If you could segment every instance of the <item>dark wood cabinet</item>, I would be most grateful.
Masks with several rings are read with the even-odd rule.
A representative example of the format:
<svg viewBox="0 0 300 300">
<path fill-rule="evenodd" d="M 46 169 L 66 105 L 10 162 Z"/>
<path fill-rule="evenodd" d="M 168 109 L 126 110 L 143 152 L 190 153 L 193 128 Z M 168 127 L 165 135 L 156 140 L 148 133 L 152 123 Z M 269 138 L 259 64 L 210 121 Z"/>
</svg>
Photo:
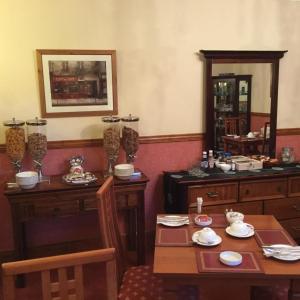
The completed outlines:
<svg viewBox="0 0 300 300">
<path fill-rule="evenodd" d="M 234 175 L 228 175 L 216 169 L 207 172 L 210 176 L 202 178 L 191 176 L 186 171 L 178 172 L 164 172 L 165 209 L 166 213 L 176 213 L 197 212 L 197 197 L 203 197 L 203 213 L 222 213 L 227 209 L 231 209 L 242 212 L 245 214 L 270 214 L 275 216 L 283 226 L 296 240 L 300 241 L 300 169 L 294 165 L 284 166 L 282 172 L 274 171 L 270 168 L 264 169 L 259 173 L 255 173 L 247 171 L 238 172 Z"/>
<path fill-rule="evenodd" d="M 250 131 L 251 125 L 251 81 L 252 75 L 226 75 L 214 76 L 212 77 L 213 85 L 214 111 L 214 122 L 215 134 L 214 149 L 223 149 L 223 145 L 222 136 L 226 135 L 225 124 L 226 118 L 239 117 L 239 131 L 236 133 L 240 135 L 245 135 Z"/>
<path fill-rule="evenodd" d="M 96 192 L 105 180 L 101 173 L 94 173 L 98 179 L 96 182 L 86 185 L 69 185 L 63 182 L 62 176 L 54 176 L 50 177 L 50 183 L 46 182 L 39 183 L 34 189 L 27 190 L 15 189 L 6 189 L 4 193 L 8 200 L 11 207 L 12 217 L 14 232 L 14 239 L 16 255 L 16 259 L 23 259 L 27 258 L 27 245 L 25 231 L 26 222 L 33 220 L 51 219 L 54 223 L 57 218 L 71 216 L 78 216 L 82 214 L 87 214 L 97 209 L 96 202 Z M 137 264 L 143 264 L 145 261 L 145 223 L 144 200 L 144 192 L 148 179 L 142 172 L 141 176 L 133 176 L 128 180 L 124 180 L 114 179 L 114 186 L 118 211 L 126 214 L 128 219 L 127 245 L 129 250 L 133 250 L 136 254 Z M 63 251 L 67 248 L 67 252 L 73 251 L 66 242 L 65 248 L 63 245 L 59 248 Z M 83 239 L 80 243 L 86 243 Z"/>
</svg>

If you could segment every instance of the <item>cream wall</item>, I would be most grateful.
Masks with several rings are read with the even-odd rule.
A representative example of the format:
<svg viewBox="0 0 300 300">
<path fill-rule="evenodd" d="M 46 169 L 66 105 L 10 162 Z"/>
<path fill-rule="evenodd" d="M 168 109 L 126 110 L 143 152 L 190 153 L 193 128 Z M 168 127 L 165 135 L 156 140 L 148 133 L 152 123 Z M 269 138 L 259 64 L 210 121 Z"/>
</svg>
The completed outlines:
<svg viewBox="0 0 300 300">
<path fill-rule="evenodd" d="M 12 1 L 2 0 L 0 14 L 0 34 L 2 41 L 0 49 L 0 102 L 1 106 L 0 122 L 14 117 L 25 120 L 40 116 L 38 85 L 36 68 L 35 49 L 117 49 L 119 116 L 131 113 L 140 117 L 140 134 L 144 136 L 151 135 L 204 132 L 203 97 L 203 64 L 195 53 L 202 49 L 289 50 L 281 61 L 279 97 L 278 128 L 300 127 L 300 120 L 295 112 L 300 111 L 298 80 L 300 73 L 299 51 L 300 47 L 300 2 L 289 0 L 191 0 L 187 1 L 173 0 L 128 0 L 124 1 L 112 0 L 60 0 L 44 1 L 32 0 L 24 1 L 18 0 Z M 55 140 L 89 138 L 101 137 L 100 117 L 82 117 L 80 118 L 48 119 L 48 140 Z M 4 130 L 0 130 L 0 143 L 4 143 Z"/>
</svg>

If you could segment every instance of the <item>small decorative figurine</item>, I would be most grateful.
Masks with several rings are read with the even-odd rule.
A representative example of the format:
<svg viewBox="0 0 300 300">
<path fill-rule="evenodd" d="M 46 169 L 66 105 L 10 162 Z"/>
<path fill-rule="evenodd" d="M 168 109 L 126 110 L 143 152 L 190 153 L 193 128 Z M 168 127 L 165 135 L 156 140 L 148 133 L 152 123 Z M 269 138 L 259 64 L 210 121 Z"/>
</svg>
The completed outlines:
<svg viewBox="0 0 300 300">
<path fill-rule="evenodd" d="M 97 180 L 97 179 L 93 173 L 89 172 L 84 172 L 83 166 L 82 165 L 84 161 L 84 160 L 83 156 L 74 156 L 69 160 L 71 167 L 69 172 L 69 174 L 63 176 L 63 179 L 66 183 L 71 184 L 88 184 Z"/>
<path fill-rule="evenodd" d="M 83 174 L 84 172 L 82 164 L 83 164 L 84 160 L 83 156 L 73 156 L 69 161 L 71 166 L 70 171 L 71 174 Z"/>
</svg>

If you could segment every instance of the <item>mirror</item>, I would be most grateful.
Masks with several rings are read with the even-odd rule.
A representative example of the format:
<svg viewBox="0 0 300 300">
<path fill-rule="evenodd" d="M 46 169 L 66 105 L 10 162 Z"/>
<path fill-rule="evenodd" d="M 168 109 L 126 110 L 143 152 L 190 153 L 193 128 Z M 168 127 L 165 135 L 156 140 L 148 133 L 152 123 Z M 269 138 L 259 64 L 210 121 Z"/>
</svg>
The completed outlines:
<svg viewBox="0 0 300 300">
<path fill-rule="evenodd" d="M 243 146 L 238 149 L 246 149 L 245 146 L 253 146 L 251 149 L 251 154 L 265 154 L 271 157 L 275 157 L 276 141 L 277 107 L 279 70 L 279 59 L 283 57 L 286 51 L 233 51 L 201 50 L 200 52 L 204 57 L 205 61 L 205 81 L 206 117 L 206 147 L 215 151 L 222 150 L 228 150 L 228 145 L 240 143 Z M 238 139 L 234 139 L 228 130 L 229 120 L 237 122 L 238 133 L 234 132 L 232 133 L 241 137 Z M 248 132 L 254 132 L 257 138 L 250 141 L 247 137 Z"/>
</svg>

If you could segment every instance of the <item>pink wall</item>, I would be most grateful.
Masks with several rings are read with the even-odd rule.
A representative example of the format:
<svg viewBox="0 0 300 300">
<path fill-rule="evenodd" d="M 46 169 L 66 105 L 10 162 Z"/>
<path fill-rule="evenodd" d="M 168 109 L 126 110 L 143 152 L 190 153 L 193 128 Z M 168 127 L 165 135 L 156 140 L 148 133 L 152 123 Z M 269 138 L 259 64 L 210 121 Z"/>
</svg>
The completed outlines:
<svg viewBox="0 0 300 300">
<path fill-rule="evenodd" d="M 270 118 L 266 116 L 261 116 L 253 115 L 252 113 L 251 118 L 251 131 L 253 132 L 257 131 L 260 132 L 260 129 L 265 127 L 265 122 L 269 122 L 270 120 Z"/>
<path fill-rule="evenodd" d="M 198 161 L 201 155 L 202 145 L 201 141 L 192 141 L 188 142 L 159 143 L 149 144 L 141 144 L 138 152 L 138 156 L 135 163 L 136 167 L 141 169 L 150 179 L 146 189 L 146 201 L 145 205 L 146 215 L 146 230 L 150 231 L 154 229 L 156 212 L 162 210 L 163 205 L 162 172 L 165 170 L 177 170 L 189 168 Z M 29 245 L 36 245 L 69 240 L 75 240 L 81 237 L 91 238 L 97 236 L 97 216 L 95 214 L 90 216 L 64 218 L 56 220 L 56 222 L 47 221 L 39 222 L 32 222 L 27 226 L 28 240 Z M 68 160 L 71 156 L 80 154 L 85 156 L 85 169 L 90 171 L 103 170 L 105 163 L 105 155 L 100 147 L 49 150 L 44 161 L 44 175 L 64 174 L 68 172 Z M 0 201 L 0 218 L 1 222 L 0 233 L 0 251 L 13 250 L 12 229 L 9 204 L 3 194 L 3 190 L 4 184 L 13 174 L 10 164 L 5 154 L 0 153 L 0 182 L 1 186 Z M 277 153 L 280 153 L 282 146 L 288 146 L 294 147 L 297 160 L 300 159 L 300 140 L 299 136 L 279 136 L 277 139 Z M 27 157 L 24 164 L 24 169 L 27 170 L 31 169 L 31 160 Z M 124 162 L 124 153 L 120 153 L 120 162 Z"/>
<path fill-rule="evenodd" d="M 200 141 L 192 142 L 181 142 L 167 143 L 145 144 L 140 145 L 135 164 L 135 166 L 143 171 L 150 179 L 146 189 L 146 201 L 145 205 L 146 217 L 146 230 L 150 231 L 154 228 L 156 212 L 160 210 L 163 206 L 162 173 L 165 170 L 175 170 L 187 168 L 193 165 L 200 157 L 202 149 L 202 145 Z M 96 214 L 89 216 L 63 218 L 59 219 L 54 222 L 48 221 L 40 221 L 30 222 L 27 226 L 28 242 L 29 246 L 69 240 L 75 240 L 81 237 L 94 237 L 97 233 L 97 219 Z M 69 168 L 68 160 L 71 156 L 79 154 L 85 156 L 85 169 L 90 171 L 103 170 L 105 163 L 105 156 L 101 148 L 94 147 L 86 148 L 49 150 L 44 160 L 44 175 L 66 174 Z M 0 182 L 1 186 L 0 203 L 0 218 L 1 222 L 0 233 L 0 251 L 13 250 L 12 229 L 9 204 L 3 194 L 3 190 L 4 184 L 13 174 L 10 164 L 5 154 L 0 154 Z M 26 157 L 23 170 L 27 170 L 31 169 L 31 161 Z M 124 162 L 124 153 L 120 154 L 120 162 Z"/>
</svg>

